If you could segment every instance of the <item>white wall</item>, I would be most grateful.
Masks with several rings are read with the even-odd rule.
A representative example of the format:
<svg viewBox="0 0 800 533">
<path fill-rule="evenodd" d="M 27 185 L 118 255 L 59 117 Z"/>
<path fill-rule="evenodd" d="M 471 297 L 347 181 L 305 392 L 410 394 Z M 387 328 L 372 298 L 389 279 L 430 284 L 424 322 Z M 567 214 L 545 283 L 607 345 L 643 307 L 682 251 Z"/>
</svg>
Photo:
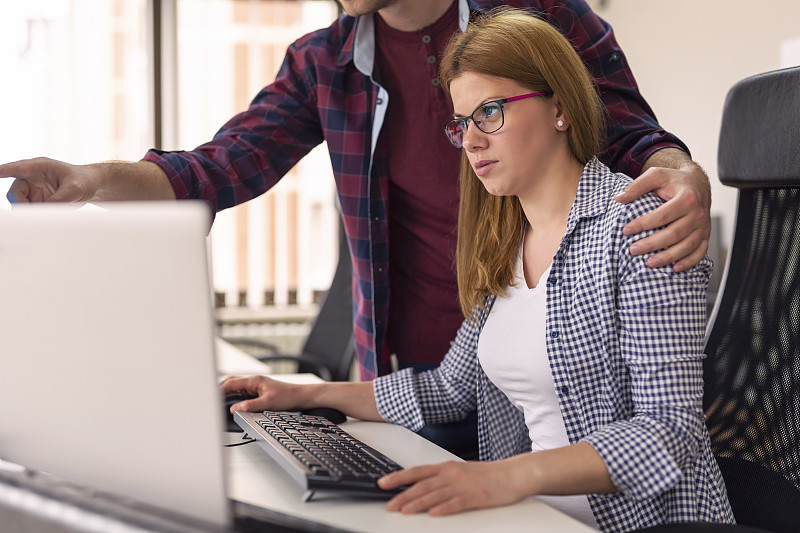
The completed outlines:
<svg viewBox="0 0 800 533">
<path fill-rule="evenodd" d="M 667 2 L 650 0 L 588 0 L 594 11 L 611 24 L 643 93 L 663 126 L 680 137 L 689 147 L 695 160 L 705 168 L 712 183 L 712 213 L 723 216 L 722 238 L 724 246 L 728 246 L 733 229 L 736 195 L 735 191 L 718 183 L 716 157 L 723 103 L 728 90 L 738 81 L 751 75 L 788 66 L 800 64 L 800 46 L 796 41 L 800 36 L 800 0 L 765 0 L 758 2 L 739 0 L 672 0 Z"/>
</svg>

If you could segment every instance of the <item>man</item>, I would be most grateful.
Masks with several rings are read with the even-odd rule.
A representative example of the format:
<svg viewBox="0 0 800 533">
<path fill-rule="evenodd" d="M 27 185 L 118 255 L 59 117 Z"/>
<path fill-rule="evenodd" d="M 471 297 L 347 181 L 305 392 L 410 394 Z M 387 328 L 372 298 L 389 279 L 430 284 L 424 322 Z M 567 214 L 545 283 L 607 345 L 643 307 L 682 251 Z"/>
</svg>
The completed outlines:
<svg viewBox="0 0 800 533">
<path fill-rule="evenodd" d="M 437 83 L 438 60 L 449 36 L 465 26 L 471 11 L 484 11 L 503 4 L 536 9 L 569 38 L 594 76 L 609 114 L 607 149 L 600 157 L 613 169 L 639 178 L 619 200 L 626 202 L 652 190 L 667 201 L 660 209 L 627 225 L 629 235 L 666 225 L 665 229 L 637 242 L 631 250 L 636 255 L 662 250 L 647 260 L 651 268 L 673 263 L 676 271 L 696 264 L 705 253 L 710 227 L 710 188 L 704 172 L 690 160 L 685 145 L 661 128 L 638 90 L 610 27 L 590 10 L 584 0 L 553 1 L 425 0 L 339 0 L 347 13 L 327 28 L 302 37 L 290 48 L 276 80 L 257 95 L 249 109 L 230 120 L 210 142 L 190 152 L 165 153 L 152 149 L 140 163 L 117 162 L 78 166 L 42 159 L 0 165 L 0 176 L 17 178 L 8 193 L 12 202 L 133 200 L 201 198 L 216 211 L 247 201 L 269 189 L 315 145 L 327 140 L 353 260 L 355 317 L 354 334 L 361 379 L 368 379 L 391 371 L 393 353 L 401 367 L 429 368 L 440 362 L 461 322 L 453 264 L 458 193 L 457 177 L 460 151 L 450 146 L 441 128 L 452 116 L 452 106 Z"/>
</svg>

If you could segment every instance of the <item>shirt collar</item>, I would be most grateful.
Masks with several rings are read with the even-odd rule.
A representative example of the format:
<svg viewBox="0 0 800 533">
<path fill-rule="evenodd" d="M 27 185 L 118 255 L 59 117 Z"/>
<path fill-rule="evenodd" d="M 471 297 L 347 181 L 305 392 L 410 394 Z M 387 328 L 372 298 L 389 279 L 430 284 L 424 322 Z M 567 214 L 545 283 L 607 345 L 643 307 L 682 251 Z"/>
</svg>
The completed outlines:
<svg viewBox="0 0 800 533">
<path fill-rule="evenodd" d="M 609 204 L 612 199 L 612 192 L 618 176 L 613 173 L 594 156 L 584 167 L 577 190 L 576 197 L 569 215 L 567 225 L 567 233 L 570 233 L 581 219 L 595 217 L 601 215 L 607 211 Z"/>
<path fill-rule="evenodd" d="M 459 24 L 461 32 L 464 32 L 466 29 L 469 21 L 470 15 L 470 6 L 468 0 L 459 0 Z"/>
<path fill-rule="evenodd" d="M 375 59 L 375 23 L 373 14 L 359 16 L 355 22 L 354 29 L 348 37 L 337 61 L 337 65 L 343 65 L 352 59 L 355 66 L 361 73 L 367 76 L 372 76 Z M 459 25 L 462 32 L 466 29 L 469 20 L 470 8 L 468 0 L 458 0 L 459 6 Z"/>
<path fill-rule="evenodd" d="M 354 19 L 346 14 L 342 14 L 339 19 L 339 22 L 347 33 L 344 43 L 338 53 L 335 63 L 337 67 L 341 67 L 345 65 L 353 59 L 353 51 L 356 31 L 358 23 L 358 19 Z"/>
<path fill-rule="evenodd" d="M 369 14 L 358 17 L 353 34 L 353 46 L 352 55 L 354 64 L 361 73 L 367 76 L 372 76 L 375 59 L 375 23 L 373 14 Z"/>
</svg>

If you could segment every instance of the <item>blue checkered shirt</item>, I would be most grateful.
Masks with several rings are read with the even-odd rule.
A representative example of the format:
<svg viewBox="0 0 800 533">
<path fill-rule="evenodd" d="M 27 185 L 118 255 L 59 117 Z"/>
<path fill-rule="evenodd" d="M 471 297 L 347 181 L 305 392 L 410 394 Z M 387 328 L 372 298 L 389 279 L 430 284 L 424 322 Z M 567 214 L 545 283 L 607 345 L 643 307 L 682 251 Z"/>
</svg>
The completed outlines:
<svg viewBox="0 0 800 533">
<path fill-rule="evenodd" d="M 547 351 L 559 404 L 570 442 L 588 441 L 603 458 L 618 493 L 588 496 L 595 518 L 603 531 L 627 531 L 662 523 L 689 521 L 734 522 L 722 477 L 711 451 L 702 408 L 702 347 L 705 324 L 705 295 L 712 266 L 708 258 L 686 272 L 674 273 L 669 266 L 651 270 L 645 264 L 646 256 L 632 257 L 628 248 L 638 237 L 625 237 L 621 230 L 626 223 L 658 207 L 662 202 L 652 193 L 628 205 L 612 201 L 631 181 L 627 176 L 613 173 L 595 158 L 585 166 L 567 224 L 567 230 L 554 257 L 547 285 Z M 460 420 L 477 407 L 479 418 L 479 446 L 482 460 L 497 460 L 532 451 L 523 415 L 486 376 L 477 359 L 478 338 L 494 299 L 487 299 L 488 311 L 476 311 L 476 321 L 464 321 L 442 365 L 435 370 L 415 375 L 410 369 L 375 379 L 374 386 L 379 411 L 386 420 L 417 430 L 426 424 Z"/>
</svg>

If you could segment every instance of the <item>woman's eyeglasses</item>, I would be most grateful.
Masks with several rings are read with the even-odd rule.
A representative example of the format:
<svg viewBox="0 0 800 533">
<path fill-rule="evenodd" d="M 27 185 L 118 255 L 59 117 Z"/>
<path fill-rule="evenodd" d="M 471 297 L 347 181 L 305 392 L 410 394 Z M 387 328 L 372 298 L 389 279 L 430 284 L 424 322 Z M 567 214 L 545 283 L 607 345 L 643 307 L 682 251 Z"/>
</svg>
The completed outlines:
<svg viewBox="0 0 800 533">
<path fill-rule="evenodd" d="M 449 141 L 457 148 L 463 147 L 463 137 L 468 127 L 470 119 L 480 131 L 489 134 L 497 131 L 504 125 L 503 104 L 509 103 L 515 101 L 538 96 L 551 95 L 553 91 L 541 91 L 533 93 L 508 98 L 489 101 L 482 104 L 477 108 L 473 112 L 469 117 L 457 118 L 448 122 L 445 126 L 445 133 Z"/>
</svg>

